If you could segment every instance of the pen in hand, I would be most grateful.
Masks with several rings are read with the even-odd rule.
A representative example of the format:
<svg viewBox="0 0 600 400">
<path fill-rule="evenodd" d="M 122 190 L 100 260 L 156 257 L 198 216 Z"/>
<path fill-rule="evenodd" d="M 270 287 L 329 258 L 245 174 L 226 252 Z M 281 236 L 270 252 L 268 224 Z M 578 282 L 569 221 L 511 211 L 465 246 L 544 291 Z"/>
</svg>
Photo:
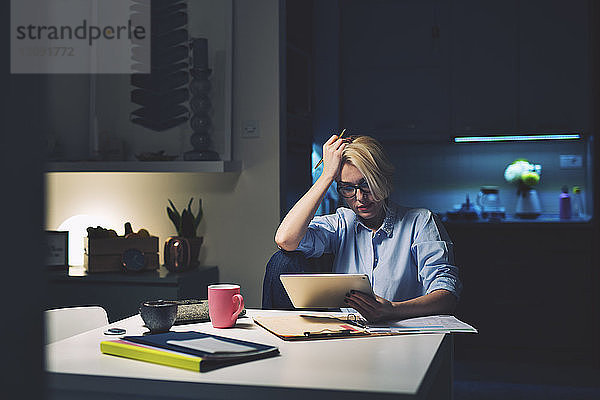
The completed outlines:
<svg viewBox="0 0 600 400">
<path fill-rule="evenodd" d="M 323 158 L 321 158 L 319 162 L 318 162 L 314 168 L 315 170 L 320 166 L 323 161 Z M 346 130 L 347 129 L 343 129 L 343 130 L 339 136 L 338 139 L 342 138 L 342 137 L 344 134 Z"/>
</svg>

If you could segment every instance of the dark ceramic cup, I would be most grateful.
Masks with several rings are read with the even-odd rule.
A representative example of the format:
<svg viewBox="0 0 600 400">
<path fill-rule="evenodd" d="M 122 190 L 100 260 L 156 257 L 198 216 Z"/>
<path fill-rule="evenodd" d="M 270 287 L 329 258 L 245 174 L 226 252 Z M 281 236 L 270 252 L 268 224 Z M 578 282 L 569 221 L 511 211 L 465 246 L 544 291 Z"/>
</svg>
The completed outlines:
<svg viewBox="0 0 600 400">
<path fill-rule="evenodd" d="M 167 332 L 173 325 L 177 315 L 177 309 L 178 307 L 176 303 L 162 300 L 158 300 L 154 301 L 145 301 L 140 306 L 139 312 L 146 326 L 150 331 L 152 333 Z"/>
</svg>

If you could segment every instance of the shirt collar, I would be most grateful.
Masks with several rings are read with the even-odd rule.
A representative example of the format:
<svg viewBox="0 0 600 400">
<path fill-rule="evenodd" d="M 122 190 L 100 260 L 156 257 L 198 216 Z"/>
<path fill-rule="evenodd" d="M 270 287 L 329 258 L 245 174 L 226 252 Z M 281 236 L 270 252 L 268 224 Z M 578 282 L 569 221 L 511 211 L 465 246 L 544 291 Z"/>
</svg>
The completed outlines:
<svg viewBox="0 0 600 400">
<path fill-rule="evenodd" d="M 384 231 L 387 237 L 391 237 L 393 233 L 393 229 L 396 221 L 397 213 L 396 207 L 389 202 L 388 203 L 386 209 L 386 215 L 383 222 L 381 226 L 377 231 Z M 358 233 L 359 227 L 364 229 L 371 230 L 364 225 L 358 217 L 356 217 L 355 232 Z"/>
</svg>

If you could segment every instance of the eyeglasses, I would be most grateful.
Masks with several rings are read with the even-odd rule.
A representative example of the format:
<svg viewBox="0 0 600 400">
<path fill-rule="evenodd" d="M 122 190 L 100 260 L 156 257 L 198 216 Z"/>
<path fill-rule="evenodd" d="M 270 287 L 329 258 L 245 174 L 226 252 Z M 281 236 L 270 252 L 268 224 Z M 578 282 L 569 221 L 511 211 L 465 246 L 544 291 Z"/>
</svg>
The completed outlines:
<svg viewBox="0 0 600 400">
<path fill-rule="evenodd" d="M 362 193 L 369 195 L 371 192 L 367 182 L 363 182 L 358 185 L 344 184 L 338 184 L 337 190 L 340 195 L 345 198 L 351 198 L 356 196 L 356 189 L 360 189 Z"/>
</svg>

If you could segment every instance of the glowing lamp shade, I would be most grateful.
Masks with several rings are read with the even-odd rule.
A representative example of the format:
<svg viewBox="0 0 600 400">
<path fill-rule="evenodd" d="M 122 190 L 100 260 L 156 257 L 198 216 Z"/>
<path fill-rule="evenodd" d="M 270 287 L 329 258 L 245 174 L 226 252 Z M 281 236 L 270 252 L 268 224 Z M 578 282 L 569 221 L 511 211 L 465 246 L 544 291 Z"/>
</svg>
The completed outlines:
<svg viewBox="0 0 600 400">
<path fill-rule="evenodd" d="M 84 238 L 87 237 L 87 227 L 106 226 L 106 220 L 97 216 L 83 215 L 75 215 L 65 220 L 58 228 L 59 231 L 69 231 L 69 265 L 78 266 L 82 266 L 84 263 Z"/>
</svg>

